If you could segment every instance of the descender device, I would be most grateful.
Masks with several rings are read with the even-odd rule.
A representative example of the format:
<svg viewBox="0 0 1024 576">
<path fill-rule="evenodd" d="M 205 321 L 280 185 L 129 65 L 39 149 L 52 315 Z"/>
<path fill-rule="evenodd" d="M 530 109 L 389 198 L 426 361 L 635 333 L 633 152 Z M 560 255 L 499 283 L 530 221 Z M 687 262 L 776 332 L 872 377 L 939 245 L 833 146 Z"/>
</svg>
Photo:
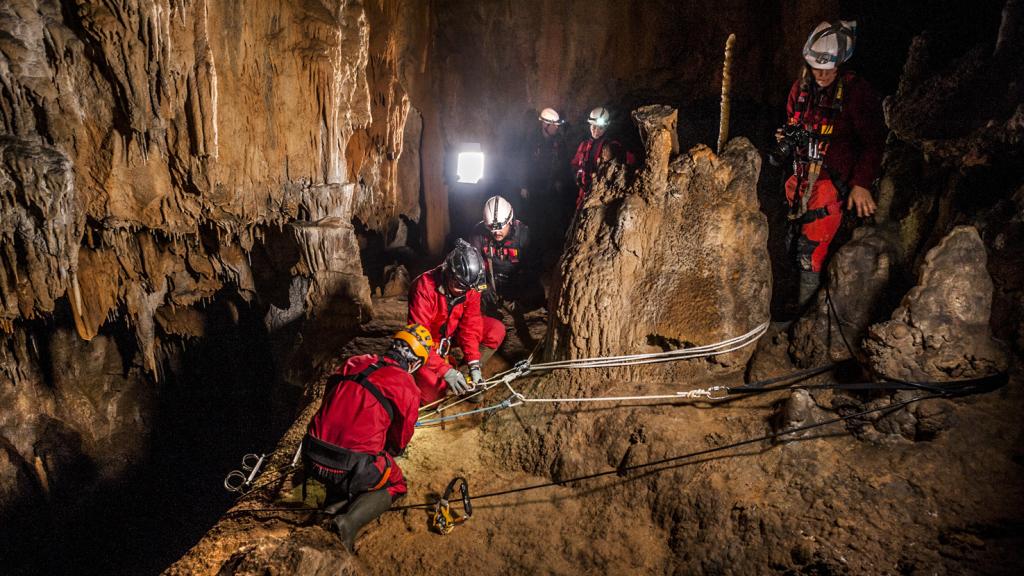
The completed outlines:
<svg viewBox="0 0 1024 576">
<path fill-rule="evenodd" d="M 451 480 L 440 499 L 436 502 L 430 523 L 432 529 L 442 535 L 450 534 L 456 525 L 464 523 L 472 516 L 472 506 L 468 483 L 463 477 L 456 477 Z M 450 500 L 457 486 L 459 490 L 463 510 L 461 514 L 451 509 Z"/>
</svg>

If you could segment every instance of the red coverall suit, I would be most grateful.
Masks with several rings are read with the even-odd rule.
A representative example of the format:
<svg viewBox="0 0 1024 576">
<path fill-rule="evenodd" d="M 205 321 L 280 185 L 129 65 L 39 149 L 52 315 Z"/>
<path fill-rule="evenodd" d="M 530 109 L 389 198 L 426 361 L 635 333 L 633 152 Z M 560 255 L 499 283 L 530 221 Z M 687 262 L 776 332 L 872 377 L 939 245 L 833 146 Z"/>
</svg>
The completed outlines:
<svg viewBox="0 0 1024 576">
<path fill-rule="evenodd" d="M 800 79 L 792 86 L 787 103 L 787 113 L 790 123 L 802 123 L 811 133 L 816 133 L 822 122 L 831 121 L 833 129 L 824 158 L 823 166 L 807 204 L 808 212 L 819 209 L 820 216 L 802 224 L 798 247 L 801 270 L 820 272 L 832 241 L 841 223 L 843 208 L 839 189 L 846 191 L 856 185 L 870 190 L 873 182 L 879 175 L 886 131 L 879 98 L 868 83 L 851 72 L 844 72 L 829 87 L 821 88 L 811 79 L 805 89 Z M 794 159 L 794 174 L 786 181 L 786 196 L 791 205 L 797 201 L 796 191 L 798 182 L 802 188 L 806 181 L 806 150 L 798 150 Z M 839 109 L 834 108 L 837 88 L 841 82 L 844 90 Z"/>
<path fill-rule="evenodd" d="M 392 468 L 385 487 L 393 499 L 406 493 L 407 487 L 403 474 L 393 457 L 403 452 L 413 435 L 419 408 L 419 392 L 412 376 L 389 358 L 372 355 L 360 355 L 349 358 L 339 372 L 345 376 L 355 376 L 375 362 L 381 367 L 366 378 L 391 402 L 394 409 L 394 418 L 389 420 L 386 409 L 366 388 L 351 380 L 342 380 L 326 391 L 322 405 L 310 424 L 310 430 L 316 430 L 320 440 L 355 452 L 378 455 L 375 464 L 382 474 L 387 467 Z"/>
<path fill-rule="evenodd" d="M 462 296 L 452 299 L 449 307 L 449 299 L 442 291 L 444 284 L 444 273 L 442 265 L 422 274 L 413 281 L 410 292 L 408 323 L 418 323 L 428 328 L 436 345 L 431 350 L 425 365 L 415 372 L 415 381 L 420 390 L 420 400 L 422 404 L 427 404 L 444 396 L 447 385 L 442 376 L 452 367 L 437 352 L 439 344 L 445 337 L 451 338 L 453 334 L 467 361 L 480 360 L 480 345 L 497 350 L 505 336 L 505 326 L 499 321 L 481 314 L 481 297 L 479 292 L 471 289 Z"/>
<path fill-rule="evenodd" d="M 571 162 L 571 166 L 576 176 L 576 183 L 578 187 L 576 202 L 577 211 L 582 204 L 584 199 L 591 189 L 593 177 L 601 162 L 602 154 L 607 146 L 612 157 L 632 167 L 635 163 L 635 159 L 631 152 L 625 151 L 618 141 L 609 139 L 605 134 L 598 138 L 588 138 L 580 143 Z"/>
</svg>

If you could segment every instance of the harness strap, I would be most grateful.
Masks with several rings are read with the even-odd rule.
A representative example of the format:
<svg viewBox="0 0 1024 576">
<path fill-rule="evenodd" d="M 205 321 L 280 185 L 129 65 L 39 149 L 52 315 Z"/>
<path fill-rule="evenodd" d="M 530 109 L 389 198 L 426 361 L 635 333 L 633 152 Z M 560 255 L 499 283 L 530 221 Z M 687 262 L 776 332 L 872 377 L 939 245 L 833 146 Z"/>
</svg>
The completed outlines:
<svg viewBox="0 0 1024 576">
<path fill-rule="evenodd" d="M 804 224 L 832 215 L 841 213 L 842 209 L 842 201 L 836 201 L 814 209 L 808 209 L 799 220 L 799 223 Z"/>
</svg>

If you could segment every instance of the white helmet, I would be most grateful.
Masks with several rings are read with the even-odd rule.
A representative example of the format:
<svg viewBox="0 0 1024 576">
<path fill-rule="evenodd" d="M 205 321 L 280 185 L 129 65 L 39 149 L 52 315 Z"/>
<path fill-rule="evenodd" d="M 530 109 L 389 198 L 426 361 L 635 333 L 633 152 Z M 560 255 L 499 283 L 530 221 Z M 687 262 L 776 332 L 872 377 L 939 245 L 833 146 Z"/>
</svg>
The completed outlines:
<svg viewBox="0 0 1024 576">
<path fill-rule="evenodd" d="M 489 230 L 499 230 L 511 222 L 513 218 L 513 209 L 510 203 L 500 196 L 493 196 L 486 201 L 483 212 L 483 221 Z"/>
<path fill-rule="evenodd" d="M 814 69 L 832 69 L 848 60 L 854 52 L 856 32 L 856 21 L 839 21 L 834 24 L 827 22 L 821 22 L 814 30 L 809 37 L 803 48 L 803 54 L 805 61 Z"/>
<path fill-rule="evenodd" d="M 604 128 L 610 124 L 610 113 L 605 107 L 598 107 L 591 110 L 588 120 L 589 124 Z"/>
<path fill-rule="evenodd" d="M 539 119 L 542 123 L 553 125 L 560 125 L 564 123 L 560 118 L 559 114 L 554 109 L 550 108 L 544 108 L 540 114 Z"/>
</svg>

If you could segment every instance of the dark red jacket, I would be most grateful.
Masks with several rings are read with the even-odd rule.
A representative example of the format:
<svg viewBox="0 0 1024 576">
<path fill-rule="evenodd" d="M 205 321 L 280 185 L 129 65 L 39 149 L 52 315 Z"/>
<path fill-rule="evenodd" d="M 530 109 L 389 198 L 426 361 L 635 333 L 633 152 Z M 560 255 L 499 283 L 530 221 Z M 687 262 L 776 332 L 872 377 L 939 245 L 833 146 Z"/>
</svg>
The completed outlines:
<svg viewBox="0 0 1024 576">
<path fill-rule="evenodd" d="M 488 227 L 482 222 L 478 223 L 474 229 L 470 242 L 480 253 L 484 259 L 485 267 L 489 273 L 487 279 L 489 285 L 493 280 L 497 285 L 490 287 L 495 290 L 508 285 L 529 259 L 529 228 L 519 220 L 513 220 L 509 234 L 501 241 L 495 241 Z"/>
<path fill-rule="evenodd" d="M 349 358 L 338 373 L 347 376 L 355 376 L 375 361 L 382 367 L 367 377 L 394 406 L 394 418 L 389 420 L 387 411 L 365 387 L 351 380 L 342 380 L 335 386 L 327 390 L 320 408 L 311 423 L 309 429 L 319 431 L 318 439 L 349 450 L 370 454 L 379 454 L 383 449 L 394 455 L 401 453 L 408 444 L 413 434 L 419 411 L 420 392 L 411 374 L 397 365 L 393 360 L 375 355 L 360 355 Z"/>
<path fill-rule="evenodd" d="M 880 100 L 868 82 L 849 72 L 844 72 L 842 78 L 845 94 L 842 101 L 842 107 L 833 118 L 834 128 L 823 163 L 830 170 L 822 170 L 820 178 L 829 178 L 829 171 L 850 187 L 855 185 L 870 189 L 873 182 L 879 176 L 887 129 L 885 125 Z M 800 121 L 809 128 L 819 121 L 834 98 L 839 79 L 825 89 L 819 88 L 813 79 L 809 79 L 809 86 L 805 93 L 801 88 L 802 80 L 797 80 L 792 86 L 787 103 L 787 117 L 792 120 L 797 112 L 801 113 Z M 800 102 L 801 94 L 805 94 L 805 102 Z"/>
<path fill-rule="evenodd" d="M 577 209 L 592 185 L 592 179 L 598 168 L 601 156 L 605 148 L 609 149 L 611 157 L 630 166 L 636 165 L 634 154 L 628 152 L 618 141 L 608 138 L 606 134 L 599 138 L 587 138 L 580 143 L 571 162 L 571 166 L 575 174 L 578 191 L 576 204 Z"/>
<path fill-rule="evenodd" d="M 468 290 L 463 297 L 450 300 L 442 290 L 444 283 L 442 265 L 422 274 L 414 280 L 410 289 L 408 323 L 420 323 L 429 329 L 435 345 L 431 350 L 424 367 L 442 376 L 450 367 L 444 359 L 437 355 L 436 348 L 443 337 L 455 335 L 455 341 L 461 348 L 467 362 L 480 359 L 480 343 L 483 331 L 483 320 L 480 307 L 480 293 L 475 290 Z M 442 335 L 442 328 L 447 322 L 446 332 Z"/>
</svg>

